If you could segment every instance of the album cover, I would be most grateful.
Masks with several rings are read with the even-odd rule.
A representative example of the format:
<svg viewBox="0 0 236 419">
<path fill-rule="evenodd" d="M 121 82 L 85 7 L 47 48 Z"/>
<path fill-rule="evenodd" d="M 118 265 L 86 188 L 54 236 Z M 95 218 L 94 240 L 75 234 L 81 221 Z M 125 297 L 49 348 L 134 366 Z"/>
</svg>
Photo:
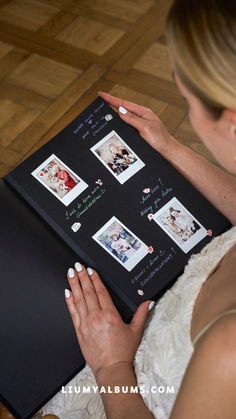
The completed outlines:
<svg viewBox="0 0 236 419">
<path fill-rule="evenodd" d="M 229 222 L 158 153 L 151 148 L 139 135 L 137 131 L 120 119 L 119 115 L 99 97 L 61 132 L 9 174 L 6 179 L 71 248 L 85 263 L 98 271 L 104 281 L 126 305 L 134 313 L 142 301 L 158 298 L 169 287 L 182 271 L 192 253 L 198 253 L 213 237 L 219 234 L 229 226 Z"/>
</svg>

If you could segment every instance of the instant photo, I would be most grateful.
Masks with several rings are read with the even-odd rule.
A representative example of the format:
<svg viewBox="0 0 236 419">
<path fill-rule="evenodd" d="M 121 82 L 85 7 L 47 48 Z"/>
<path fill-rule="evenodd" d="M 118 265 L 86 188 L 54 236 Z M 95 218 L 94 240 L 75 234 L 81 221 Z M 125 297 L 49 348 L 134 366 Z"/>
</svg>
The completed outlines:
<svg viewBox="0 0 236 419">
<path fill-rule="evenodd" d="M 148 251 L 148 247 L 139 239 L 126 227 L 115 217 L 112 217 L 93 237 L 94 240 L 126 269 L 130 271 L 147 255 Z"/>
<path fill-rule="evenodd" d="M 58 158 L 53 154 L 36 169 L 31 173 L 42 185 L 62 202 L 66 207 L 79 195 L 89 186 L 86 183 Z"/>
<path fill-rule="evenodd" d="M 175 198 L 172 198 L 167 204 L 154 214 L 153 219 L 169 236 L 186 254 L 196 245 L 203 239 L 207 236 L 207 231 L 191 213 Z"/>
<path fill-rule="evenodd" d="M 101 162 L 112 174 L 121 184 L 125 183 L 129 179 L 136 173 L 146 165 L 142 161 L 131 149 L 117 133 L 113 130 L 105 137 L 90 149 L 94 154 Z"/>
</svg>

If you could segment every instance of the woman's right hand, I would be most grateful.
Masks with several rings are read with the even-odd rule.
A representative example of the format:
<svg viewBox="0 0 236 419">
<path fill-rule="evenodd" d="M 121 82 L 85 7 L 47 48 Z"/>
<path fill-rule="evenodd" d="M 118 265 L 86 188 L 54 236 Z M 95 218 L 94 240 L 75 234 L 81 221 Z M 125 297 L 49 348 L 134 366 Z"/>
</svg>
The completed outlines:
<svg viewBox="0 0 236 419">
<path fill-rule="evenodd" d="M 127 123 L 131 125 L 137 129 L 142 138 L 144 138 L 152 147 L 163 155 L 165 155 L 170 147 L 174 142 L 174 138 L 170 135 L 165 126 L 161 121 L 151 110 L 147 108 L 125 100 L 120 99 L 103 92 L 98 92 L 99 96 L 103 98 L 107 103 L 119 109 L 119 114 L 121 118 Z M 119 108 L 120 106 L 125 109 L 128 113 L 122 113 Z"/>
</svg>

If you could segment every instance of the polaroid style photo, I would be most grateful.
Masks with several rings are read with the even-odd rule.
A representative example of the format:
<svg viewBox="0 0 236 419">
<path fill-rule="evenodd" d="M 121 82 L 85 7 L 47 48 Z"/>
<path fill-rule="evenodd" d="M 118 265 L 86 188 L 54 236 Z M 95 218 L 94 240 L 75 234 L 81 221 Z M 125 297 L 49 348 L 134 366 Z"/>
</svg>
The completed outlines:
<svg viewBox="0 0 236 419">
<path fill-rule="evenodd" d="M 121 184 L 125 183 L 125 182 L 146 165 L 142 161 L 131 149 L 119 135 L 113 130 L 106 136 L 100 141 L 90 149 L 93 153 Z"/>
<path fill-rule="evenodd" d="M 88 187 L 88 186 L 85 182 L 57 157 L 53 154 L 31 173 L 34 178 L 38 180 L 42 185 L 62 202 L 66 207 Z"/>
<path fill-rule="evenodd" d="M 153 219 L 169 236 L 182 250 L 185 253 L 187 253 L 196 245 L 203 239 L 207 236 L 207 231 L 193 215 L 175 198 L 173 198 L 164 206 L 153 215 Z"/>
<path fill-rule="evenodd" d="M 92 238 L 106 251 L 118 262 L 126 269 L 130 272 L 148 253 L 148 247 L 123 224 L 115 217 L 112 217 Z"/>
</svg>

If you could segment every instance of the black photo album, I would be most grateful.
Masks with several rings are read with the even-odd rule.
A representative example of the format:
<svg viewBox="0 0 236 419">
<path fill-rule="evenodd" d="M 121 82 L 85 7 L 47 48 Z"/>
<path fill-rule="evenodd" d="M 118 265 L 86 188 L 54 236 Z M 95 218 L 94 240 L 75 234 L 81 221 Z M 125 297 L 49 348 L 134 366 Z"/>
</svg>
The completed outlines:
<svg viewBox="0 0 236 419">
<path fill-rule="evenodd" d="M 1 264 L 3 301 L 0 332 L 5 338 L 0 350 L 0 392 L 2 399 L 20 419 L 29 417 L 79 371 L 85 365 L 64 300 L 63 289 L 67 287 L 66 270 L 78 260 L 96 270 L 108 288 L 124 320 L 128 322 L 141 302 L 150 299 L 157 300 L 174 282 L 182 272 L 191 255 L 200 251 L 210 240 L 230 227 L 229 221 L 221 214 L 167 161 L 141 138 L 137 131 L 120 119 L 119 115 L 99 97 L 65 128 L 50 141 L 11 172 L 1 183 L 2 209 L 2 239 L 3 255 Z"/>
</svg>

